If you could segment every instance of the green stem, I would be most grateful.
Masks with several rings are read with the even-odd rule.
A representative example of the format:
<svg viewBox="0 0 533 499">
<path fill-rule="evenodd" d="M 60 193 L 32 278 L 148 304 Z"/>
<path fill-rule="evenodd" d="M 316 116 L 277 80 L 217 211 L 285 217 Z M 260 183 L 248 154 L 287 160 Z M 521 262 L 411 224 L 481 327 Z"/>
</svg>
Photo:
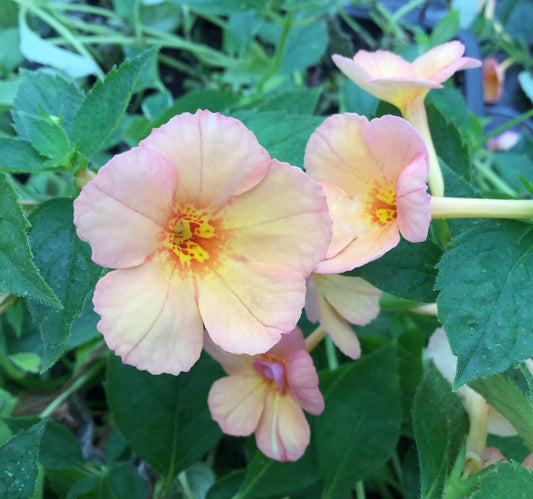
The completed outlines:
<svg viewBox="0 0 533 499">
<path fill-rule="evenodd" d="M 394 12 L 394 13 L 391 17 L 394 21 L 396 23 L 409 12 L 417 7 L 421 4 L 426 3 L 427 0 L 412 0 L 412 1 L 404 5 Z"/>
<path fill-rule="evenodd" d="M 485 163 L 481 162 L 475 162 L 475 167 L 477 171 L 495 187 L 499 191 L 503 193 L 512 197 L 515 197 L 517 194 L 514 189 L 513 189 L 492 171 Z"/>
<path fill-rule="evenodd" d="M 82 12 L 96 15 L 104 17 L 115 18 L 120 18 L 120 16 L 113 11 L 108 9 L 103 8 L 90 5 L 83 4 L 65 3 L 57 3 L 55 2 L 49 6 L 57 11 L 61 11 Z"/>
<path fill-rule="evenodd" d="M 479 148 L 490 139 L 502 133 L 508 129 L 528 119 L 533 116 L 533 108 L 528 111 L 499 127 L 494 130 L 482 138 L 478 145 L 478 149 Z"/>
<path fill-rule="evenodd" d="M 356 494 L 356 498 L 359 499 L 366 499 L 366 495 L 364 487 L 364 483 L 362 480 L 358 480 L 355 487 Z"/>
<path fill-rule="evenodd" d="M 327 361 L 328 361 L 328 367 L 330 370 L 334 370 L 338 368 L 339 364 L 337 356 L 337 352 L 334 344 L 329 336 L 326 336 L 325 341 Z"/>
<path fill-rule="evenodd" d="M 456 198 L 438 197 L 432 196 L 431 201 L 431 213 L 432 219 L 455 218 L 494 218 L 517 219 L 528 219 L 533 217 L 533 200 L 521 200 L 466 198 Z"/>
</svg>

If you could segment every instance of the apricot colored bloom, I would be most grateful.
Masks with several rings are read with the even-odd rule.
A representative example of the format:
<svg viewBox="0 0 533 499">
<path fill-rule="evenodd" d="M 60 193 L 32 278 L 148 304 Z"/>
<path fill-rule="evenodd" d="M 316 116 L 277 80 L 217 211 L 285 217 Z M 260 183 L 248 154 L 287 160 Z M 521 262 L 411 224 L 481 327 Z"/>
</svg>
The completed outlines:
<svg viewBox="0 0 533 499">
<path fill-rule="evenodd" d="M 496 103 L 501 98 L 505 77 L 505 73 L 501 65 L 495 57 L 487 57 L 482 62 L 482 73 L 483 95 L 483 99 L 485 103 L 492 104 Z"/>
<path fill-rule="evenodd" d="M 317 273 L 341 273 L 377 259 L 400 242 L 400 232 L 408 241 L 419 242 L 426 240 L 431 217 L 430 208 L 430 196 L 427 192 L 428 160 L 427 150 L 423 140 L 416 130 L 402 118 L 388 115 L 369 122 L 365 117 L 350 113 L 330 116 L 313 132 L 306 147 L 304 163 L 308 173 L 320 182 L 326 194 L 331 217 L 333 221 L 333 236 L 325 260 L 318 264 Z"/>
<path fill-rule="evenodd" d="M 102 317 L 97 326 L 109 347 L 127 363 L 155 374 L 164 372 L 174 374 L 189 370 L 199 357 L 203 343 L 203 324 L 214 342 L 230 352 L 254 354 L 266 351 L 294 328 L 305 301 L 305 280 L 324 256 L 331 234 L 326 202 L 319 185 L 297 168 L 271 158 L 252 133 L 238 120 L 206 111 L 176 116 L 150 134 L 139 146 L 112 158 L 84 188 L 75 202 L 74 219 L 79 237 L 91 245 L 93 260 L 100 265 L 116 269 L 108 273 L 97 283 L 93 299 L 95 310 Z"/>
<path fill-rule="evenodd" d="M 508 130 L 488 140 L 486 144 L 487 150 L 494 152 L 495 151 L 506 151 L 511 149 L 520 141 L 521 135 L 517 132 L 510 130 Z"/>
<path fill-rule="evenodd" d="M 332 56 L 333 61 L 342 72 L 356 84 L 379 99 L 386 101 L 398 107 L 403 112 L 410 102 L 416 99 L 423 100 L 430 89 L 442 88 L 441 83 L 447 80 L 457 71 L 470 68 L 478 67 L 480 62 L 474 58 L 463 57 L 465 46 L 456 40 L 436 46 L 409 63 L 400 56 L 391 52 L 379 50 L 374 52 L 359 50 L 352 59 L 336 54 Z"/>
<path fill-rule="evenodd" d="M 208 404 L 213 418 L 220 426 L 224 433 L 237 436 L 247 436 L 254 432 L 258 448 L 267 456 L 278 461 L 295 461 L 302 456 L 310 440 L 310 428 L 301 408 L 314 415 L 320 414 L 324 408 L 324 401 L 318 386 L 318 377 L 311 358 L 305 350 L 305 343 L 302 332 L 297 328 L 288 335 L 283 336 L 279 343 L 267 352 L 256 356 L 230 354 L 220 348 L 206 337 L 205 350 L 221 364 L 229 376 L 219 379 L 212 385 L 208 397 Z"/>
<path fill-rule="evenodd" d="M 382 293 L 379 289 L 373 286 L 360 277 L 353 277 L 334 274 L 314 274 L 307 280 L 307 290 L 305 310 L 308 319 L 314 323 L 319 322 L 335 344 L 344 354 L 354 359 L 360 358 L 361 352 L 360 343 L 349 323 L 362 326 L 371 322 L 378 314 L 380 309 L 379 303 Z"/>
</svg>

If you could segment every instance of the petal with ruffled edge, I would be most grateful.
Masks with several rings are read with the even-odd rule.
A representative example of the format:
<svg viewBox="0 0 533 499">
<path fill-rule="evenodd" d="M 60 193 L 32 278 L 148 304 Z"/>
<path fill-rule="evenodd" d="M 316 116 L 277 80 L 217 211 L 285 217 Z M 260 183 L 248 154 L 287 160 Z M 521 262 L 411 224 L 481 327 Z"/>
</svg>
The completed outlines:
<svg viewBox="0 0 533 499">
<path fill-rule="evenodd" d="M 202 322 L 194 296 L 194 283 L 189 279 L 171 272 L 160 259 L 154 259 L 134 268 L 115 270 L 105 275 L 96 285 L 93 301 L 96 312 L 102 317 L 96 327 L 103 335 L 108 346 L 126 363 L 154 374 L 167 373 L 176 375 L 180 372 L 189 370 L 200 356 L 203 342 Z"/>
<path fill-rule="evenodd" d="M 402 171 L 416 159 L 421 157 L 425 162 L 416 163 L 421 174 L 425 173 L 427 181 L 428 167 L 428 152 L 424 141 L 419 132 L 408 122 L 404 119 L 396 116 L 387 115 L 371 120 L 365 130 L 365 140 L 379 167 L 375 169 L 375 176 L 387 179 L 391 183 L 395 185 Z"/>
<path fill-rule="evenodd" d="M 175 200 L 180 203 L 191 203 L 201 207 L 216 207 L 226 202 L 230 197 L 242 194 L 259 183 L 268 171 L 271 159 L 268 153 L 258 142 L 254 134 L 243 125 L 239 120 L 204 110 L 198 110 L 195 114 L 185 113 L 175 116 L 167 123 L 156 129 L 145 139 L 141 141 L 141 145 L 160 152 L 176 167 L 179 181 Z"/>
<path fill-rule="evenodd" d="M 421 242 L 427 239 L 429 227 L 431 220 L 431 197 L 427 190 L 427 177 L 428 167 L 427 158 L 420 155 L 411 162 L 401 173 L 397 185 L 397 216 L 400 232 L 404 238 L 411 242 Z"/>
<path fill-rule="evenodd" d="M 286 372 L 287 379 L 291 394 L 302 408 L 308 412 L 315 415 L 321 414 L 324 409 L 324 400 L 319 388 L 319 382 L 317 373 L 311 357 L 303 348 L 293 352 L 290 356 L 287 363 Z"/>
<path fill-rule="evenodd" d="M 318 303 L 320 314 L 320 323 L 333 342 L 343 353 L 351 358 L 356 359 L 361 356 L 361 350 L 360 343 L 357 336 L 345 319 L 332 307 L 323 298 L 319 293 L 318 298 Z"/>
<path fill-rule="evenodd" d="M 208 397 L 208 404 L 212 417 L 220 426 L 224 433 L 236 436 L 246 436 L 251 434 L 256 428 L 263 413 L 267 386 L 260 376 L 256 375 L 247 376 L 233 375 L 216 380 L 210 390 Z"/>
<path fill-rule="evenodd" d="M 226 372 L 231 375 L 236 374 L 256 374 L 252 367 L 253 357 L 245 354 L 241 354 L 239 355 L 230 353 L 224 350 L 214 343 L 206 332 L 204 335 L 204 350 L 223 367 Z"/>
<path fill-rule="evenodd" d="M 162 237 L 162 233 L 172 213 L 172 206 L 176 185 L 176 173 L 174 168 L 161 154 L 139 147 L 115 156 L 101 168 L 95 178 L 84 186 L 79 196 L 74 202 L 74 220 L 79 238 L 91 244 L 92 258 L 97 264 L 112 268 L 125 268 L 139 265 L 154 252 Z"/>
<path fill-rule="evenodd" d="M 437 83 L 441 83 L 447 80 L 456 72 L 460 70 L 478 67 L 481 65 L 481 61 L 471 58 L 461 56 L 464 54 L 465 49 L 464 45 L 458 41 L 451 41 L 437 46 L 426 52 L 413 61 L 412 65 L 418 78 L 428 80 Z"/>
<path fill-rule="evenodd" d="M 281 334 L 288 333 L 293 330 L 299 318 L 304 303 L 305 291 L 305 279 L 301 273 L 273 263 L 244 262 L 228 258 L 220 267 L 208 273 L 197 282 L 199 308 L 207 331 L 213 341 L 221 347 L 231 353 L 253 355 L 266 352 L 280 339 Z"/>
<path fill-rule="evenodd" d="M 324 121 L 311 135 L 307 144 L 304 157 L 304 165 L 307 172 L 317 181 L 336 185 L 342 189 L 350 199 L 364 195 L 366 191 L 366 184 L 369 178 L 369 173 L 378 169 L 378 163 L 366 143 L 365 136 L 365 129 L 368 124 L 367 118 L 353 113 L 332 115 Z"/>
<path fill-rule="evenodd" d="M 274 394 L 266 398 L 264 411 L 255 433 L 257 446 L 266 456 L 279 461 L 296 461 L 303 455 L 310 441 L 310 428 L 301 408 L 295 400 L 288 395 L 282 397 Z"/>
<path fill-rule="evenodd" d="M 379 315 L 380 307 L 379 303 L 382 293 L 380 290 L 363 279 L 359 277 L 354 277 L 332 274 L 316 275 L 318 291 L 330 305 L 334 307 L 340 315 L 352 323 L 358 325 L 366 325 Z"/>
<path fill-rule="evenodd" d="M 273 160 L 269 172 L 258 186 L 241 195 L 233 198 L 224 209 L 222 229 L 231 239 L 231 257 L 245 262 L 264 262 L 280 264 L 307 277 L 325 256 L 331 237 L 331 222 L 325 196 L 320 185 L 298 168 Z"/>
</svg>

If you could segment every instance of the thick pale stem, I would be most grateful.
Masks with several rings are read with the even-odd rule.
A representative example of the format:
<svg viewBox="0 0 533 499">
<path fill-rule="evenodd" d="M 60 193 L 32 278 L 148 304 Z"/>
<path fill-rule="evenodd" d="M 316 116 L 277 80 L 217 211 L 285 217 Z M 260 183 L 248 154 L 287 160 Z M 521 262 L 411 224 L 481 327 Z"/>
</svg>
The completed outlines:
<svg viewBox="0 0 533 499">
<path fill-rule="evenodd" d="M 428 150 L 429 160 L 429 172 L 428 183 L 432 195 L 437 196 L 444 196 L 444 181 L 430 132 L 426 112 L 422 98 L 417 98 L 412 101 L 402 109 L 402 113 L 406 120 L 410 122 L 418 131 L 424 140 Z"/>
<path fill-rule="evenodd" d="M 456 218 L 494 218 L 527 219 L 533 217 L 533 200 L 513 200 L 491 199 L 463 198 L 454 198 L 438 197 L 432 196 L 431 201 L 431 215 L 433 219 Z"/>
<path fill-rule="evenodd" d="M 311 352 L 322 340 L 326 336 L 326 332 L 322 326 L 318 326 L 310 335 L 306 337 L 305 342 L 305 348 L 307 352 Z"/>
<path fill-rule="evenodd" d="M 488 421 L 488 405 L 482 396 L 472 391 L 467 398 L 465 402 L 466 409 L 468 413 L 470 426 L 466 444 L 466 456 L 464 469 L 471 474 L 475 473 L 483 467 L 483 458 L 485 451 L 487 435 Z"/>
</svg>

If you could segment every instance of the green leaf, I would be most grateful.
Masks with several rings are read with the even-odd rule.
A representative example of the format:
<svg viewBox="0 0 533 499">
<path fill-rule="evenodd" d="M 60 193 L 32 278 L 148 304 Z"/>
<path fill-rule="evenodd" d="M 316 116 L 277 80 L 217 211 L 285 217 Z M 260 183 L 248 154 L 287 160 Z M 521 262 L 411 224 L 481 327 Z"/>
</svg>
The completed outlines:
<svg viewBox="0 0 533 499">
<path fill-rule="evenodd" d="M 324 118 L 315 116 L 287 114 L 281 114 L 277 112 L 268 112 L 242 111 L 235 114 L 236 118 L 240 119 L 246 126 L 254 132 L 261 145 L 267 149 L 271 156 L 281 161 L 285 161 L 295 166 L 302 166 L 305 147 L 310 136 L 313 132 L 322 122 Z"/>
<path fill-rule="evenodd" d="M 505 463 L 501 462 L 496 464 L 493 472 L 485 474 L 480 481 L 480 489 L 471 495 L 471 499 L 500 499 L 504 498 L 521 499 L 530 499 L 533 488 L 533 472 L 517 463 Z"/>
<path fill-rule="evenodd" d="M 399 297 L 430 303 L 435 301 L 436 297 L 434 287 L 437 274 L 436 265 L 441 257 L 442 251 L 438 246 L 428 240 L 422 243 L 411 243 L 402 239 L 398 245 L 377 260 L 347 273 L 347 275 L 353 275 L 362 277 L 378 288 Z"/>
<path fill-rule="evenodd" d="M 71 154 L 73 150 L 64 128 L 49 116 L 43 116 L 39 117 L 23 112 L 18 112 L 19 123 L 24 127 L 25 137 L 26 135 L 38 153 L 49 158 L 53 166 L 66 156 Z"/>
<path fill-rule="evenodd" d="M 463 140 L 459 131 L 454 123 L 447 120 L 443 113 L 434 105 L 430 104 L 428 107 L 428 122 L 431 132 L 433 142 L 438 156 L 460 177 L 469 180 L 471 175 L 469 151 L 466 144 Z"/>
<path fill-rule="evenodd" d="M 264 4 L 259 0 L 187 0 L 185 1 L 171 0 L 177 2 L 181 5 L 184 4 L 205 13 L 211 14 L 222 15 L 241 12 L 252 9 L 264 7 Z"/>
<path fill-rule="evenodd" d="M 301 114 L 312 115 L 315 109 L 321 92 L 320 88 L 314 88 L 312 89 L 302 89 L 284 92 L 273 97 L 268 98 L 255 109 L 259 112 L 274 112 L 274 111 L 293 114 Z"/>
<path fill-rule="evenodd" d="M 0 292 L 13 294 L 26 297 L 31 297 L 55 306 L 60 306 L 60 302 L 42 278 L 33 262 L 33 256 L 29 246 L 26 231 L 29 225 L 22 209 L 18 202 L 16 193 L 9 183 L 6 175 L 0 172 Z"/>
<path fill-rule="evenodd" d="M 96 282 L 102 273 L 102 269 L 91 261 L 90 247 L 78 238 L 73 223 L 73 212 L 72 199 L 58 198 L 43 203 L 32 213 L 31 220 L 30 242 L 35 255 L 35 261 L 50 285 L 63 304 L 63 309 L 59 310 L 52 309 L 32 300 L 27 302 L 34 321 L 39 328 L 44 343 L 43 364 L 42 368 L 43 372 L 53 365 L 62 354 L 74 320 L 82 311 L 87 298 L 94 288 Z"/>
<path fill-rule="evenodd" d="M 133 58 L 122 63 L 119 68 L 113 68 L 103 81 L 97 82 L 87 95 L 85 99 L 73 118 L 71 134 L 71 139 L 76 142 L 80 150 L 85 156 L 89 156 L 98 150 L 115 128 L 126 109 L 132 95 L 135 83 L 142 69 L 157 53 L 157 48 L 152 48 Z"/>
<path fill-rule="evenodd" d="M 527 96 L 532 103 L 533 101 L 533 75 L 528 71 L 523 71 L 519 73 L 518 78 L 521 87 L 523 91 Z"/>
<path fill-rule="evenodd" d="M 221 435 L 218 425 L 211 419 L 207 404 L 207 395 L 212 383 L 222 375 L 221 367 L 205 355 L 189 373 L 181 373 L 178 377 L 165 374 L 156 376 L 123 364 L 119 358 L 115 357 L 110 358 L 107 374 L 107 398 L 115 422 L 135 453 L 145 460 L 169 481 L 181 471 L 197 460 L 215 444 Z"/>
<path fill-rule="evenodd" d="M 58 118 L 64 123 L 65 129 L 69 131 L 73 117 L 83 101 L 83 94 L 75 82 L 58 73 L 52 72 L 48 69 L 35 71 L 29 71 L 22 69 L 14 105 L 17 112 L 24 112 L 38 117 L 42 116 L 42 110 L 49 116 Z M 17 114 L 13 119 L 18 123 Z"/>
<path fill-rule="evenodd" d="M 437 23 L 432 30 L 429 38 L 430 46 L 432 47 L 447 42 L 456 37 L 459 28 L 460 20 L 460 14 L 458 10 L 453 10 L 439 19 Z"/>
<path fill-rule="evenodd" d="M 289 32 L 282 56 L 279 71 L 282 74 L 289 74 L 297 70 L 303 69 L 318 63 L 326 51 L 328 44 L 328 35 L 326 21 L 320 21 L 312 24 L 292 28 Z"/>
<path fill-rule="evenodd" d="M 28 141 L 12 137 L 0 137 L 0 149 L 2 153 L 0 157 L 0 170 L 9 172 L 32 173 L 46 169 L 45 163 L 45 159 L 39 155 Z"/>
<path fill-rule="evenodd" d="M 451 389 L 450 385 L 432 363 L 427 366 L 426 371 L 416 393 L 413 406 L 413 423 L 418 451 L 421 477 L 421 498 L 432 498 L 443 497 L 443 493 L 448 474 L 452 469 L 468 432 L 468 420 L 460 399 Z"/>
<path fill-rule="evenodd" d="M 31 497 L 36 483 L 38 472 L 37 464 L 38 464 L 39 443 L 44 430 L 44 421 L 36 424 L 27 430 L 19 432 L 14 436 L 4 445 L 0 449 L 0 497 L 12 499 L 27 499 Z"/>
<path fill-rule="evenodd" d="M 315 448 L 312 440 L 304 455 L 297 462 L 278 462 L 270 459 L 258 451 L 246 469 L 246 474 L 239 495 L 242 499 L 259 497 L 283 495 L 303 489 L 318 481 L 320 477 L 320 472 Z"/>
<path fill-rule="evenodd" d="M 503 374 L 494 375 L 486 378 L 481 378 L 470 383 L 470 386 L 484 397 L 488 403 L 498 410 L 502 415 L 506 417 L 524 440 L 526 445 L 533 450 L 533 397 L 531 391 L 530 380 L 523 368 L 519 369 L 515 368 Z"/>
<path fill-rule="evenodd" d="M 389 344 L 355 362 L 336 377 L 324 393 L 326 408 L 316 422 L 316 443 L 320 466 L 325 482 L 324 498 L 328 498 L 353 486 L 355 482 L 372 476 L 386 461 L 392 454 L 398 442 L 401 416 L 397 353 L 394 344 Z"/>
<path fill-rule="evenodd" d="M 533 356 L 533 336 L 530 331 L 533 320 L 533 285 L 531 278 L 533 271 L 533 235 L 529 224 L 512 221 L 491 221 L 467 231 L 452 241 L 453 249 L 445 253 L 439 265 L 440 270 L 436 285 L 440 292 L 437 300 L 439 316 L 445 328 L 453 351 L 458 357 L 457 376 L 455 382 L 456 388 L 480 376 L 485 376 L 504 371 L 511 365 L 521 362 Z"/>
</svg>

